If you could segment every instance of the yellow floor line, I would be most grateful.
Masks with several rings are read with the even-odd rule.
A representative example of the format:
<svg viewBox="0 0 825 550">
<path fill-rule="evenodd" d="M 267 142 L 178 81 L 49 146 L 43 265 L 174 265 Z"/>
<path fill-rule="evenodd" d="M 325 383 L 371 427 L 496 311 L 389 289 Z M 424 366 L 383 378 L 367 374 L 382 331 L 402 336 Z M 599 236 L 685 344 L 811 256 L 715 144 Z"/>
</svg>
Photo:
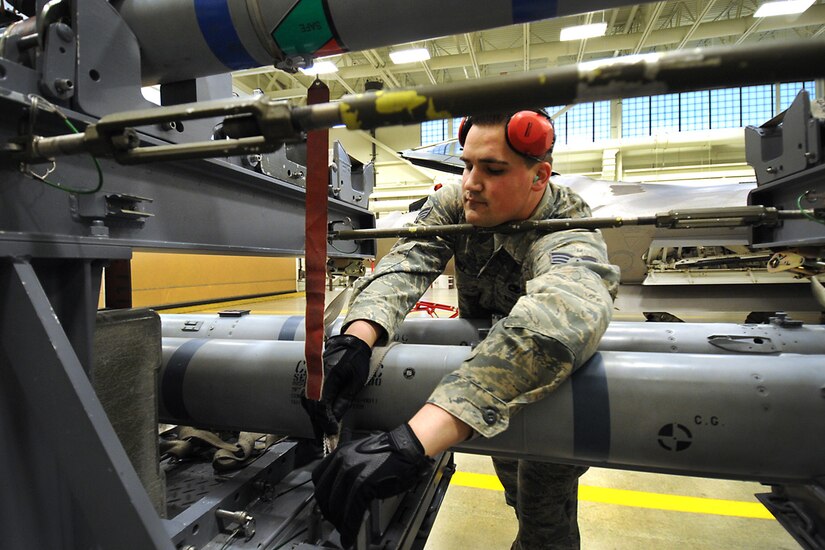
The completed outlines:
<svg viewBox="0 0 825 550">
<path fill-rule="evenodd" d="M 775 519 L 761 503 L 663 494 L 580 485 L 579 490 L 579 500 L 584 501 L 661 510 L 763 519 Z M 503 491 L 503 487 L 495 475 L 464 472 L 459 471 L 454 474 L 451 481 L 453 485 L 491 490 Z"/>
</svg>

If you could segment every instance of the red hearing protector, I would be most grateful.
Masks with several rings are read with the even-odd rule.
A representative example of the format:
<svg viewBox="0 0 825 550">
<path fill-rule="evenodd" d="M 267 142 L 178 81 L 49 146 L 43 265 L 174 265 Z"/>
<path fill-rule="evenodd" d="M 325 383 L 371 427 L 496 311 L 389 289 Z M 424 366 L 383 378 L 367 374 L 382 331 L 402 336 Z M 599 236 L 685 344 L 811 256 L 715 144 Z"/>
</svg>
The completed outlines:
<svg viewBox="0 0 825 550">
<path fill-rule="evenodd" d="M 505 137 L 508 144 L 515 152 L 538 161 L 548 152 L 553 149 L 555 138 L 554 126 L 551 118 L 544 111 L 523 110 L 512 115 L 507 121 L 505 128 Z M 465 117 L 461 122 L 458 134 L 459 142 L 463 148 L 468 133 L 473 123 L 472 117 Z"/>
</svg>

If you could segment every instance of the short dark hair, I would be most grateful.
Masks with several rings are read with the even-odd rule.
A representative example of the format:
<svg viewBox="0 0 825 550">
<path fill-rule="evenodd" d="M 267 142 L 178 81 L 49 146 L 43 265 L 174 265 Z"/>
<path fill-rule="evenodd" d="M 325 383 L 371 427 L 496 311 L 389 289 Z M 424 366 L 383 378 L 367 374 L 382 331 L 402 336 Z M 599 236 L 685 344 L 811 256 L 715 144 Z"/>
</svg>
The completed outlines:
<svg viewBox="0 0 825 550">
<path fill-rule="evenodd" d="M 509 112 L 494 112 L 492 113 L 486 113 L 472 116 L 472 124 L 482 126 L 492 126 L 505 125 L 515 113 Z M 553 146 L 547 152 L 538 159 L 537 158 L 528 156 L 516 151 L 524 160 L 529 169 L 541 161 L 548 162 L 552 165 L 553 159 Z M 533 110 L 547 114 L 543 109 L 535 109 Z"/>
</svg>

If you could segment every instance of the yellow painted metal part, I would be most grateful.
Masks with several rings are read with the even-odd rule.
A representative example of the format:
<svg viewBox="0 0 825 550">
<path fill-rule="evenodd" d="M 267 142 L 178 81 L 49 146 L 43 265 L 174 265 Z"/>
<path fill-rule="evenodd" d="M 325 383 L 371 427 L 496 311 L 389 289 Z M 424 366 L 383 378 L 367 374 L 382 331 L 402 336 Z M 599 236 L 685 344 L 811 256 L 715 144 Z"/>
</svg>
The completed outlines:
<svg viewBox="0 0 825 550">
<path fill-rule="evenodd" d="M 383 114 L 387 114 L 396 113 L 404 111 L 412 112 L 414 109 L 427 102 L 427 98 L 412 89 L 405 91 L 397 91 L 385 92 L 381 91 L 376 93 L 375 107 L 377 112 Z"/>
</svg>

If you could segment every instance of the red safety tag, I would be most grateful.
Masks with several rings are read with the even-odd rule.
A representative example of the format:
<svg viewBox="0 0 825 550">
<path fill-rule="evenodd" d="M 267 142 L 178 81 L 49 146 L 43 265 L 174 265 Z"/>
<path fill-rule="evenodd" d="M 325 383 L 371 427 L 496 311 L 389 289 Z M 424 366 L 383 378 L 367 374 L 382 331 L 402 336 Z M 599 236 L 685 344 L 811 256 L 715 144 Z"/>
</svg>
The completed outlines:
<svg viewBox="0 0 825 550">
<path fill-rule="evenodd" d="M 309 131 L 307 140 L 306 217 L 305 225 L 306 241 L 306 327 L 305 356 L 307 367 L 306 398 L 320 401 L 323 382 L 323 359 L 324 319 L 327 249 L 327 214 L 329 175 L 328 130 Z M 307 104 L 325 103 L 329 101 L 329 88 L 317 78 L 308 89 Z"/>
</svg>

